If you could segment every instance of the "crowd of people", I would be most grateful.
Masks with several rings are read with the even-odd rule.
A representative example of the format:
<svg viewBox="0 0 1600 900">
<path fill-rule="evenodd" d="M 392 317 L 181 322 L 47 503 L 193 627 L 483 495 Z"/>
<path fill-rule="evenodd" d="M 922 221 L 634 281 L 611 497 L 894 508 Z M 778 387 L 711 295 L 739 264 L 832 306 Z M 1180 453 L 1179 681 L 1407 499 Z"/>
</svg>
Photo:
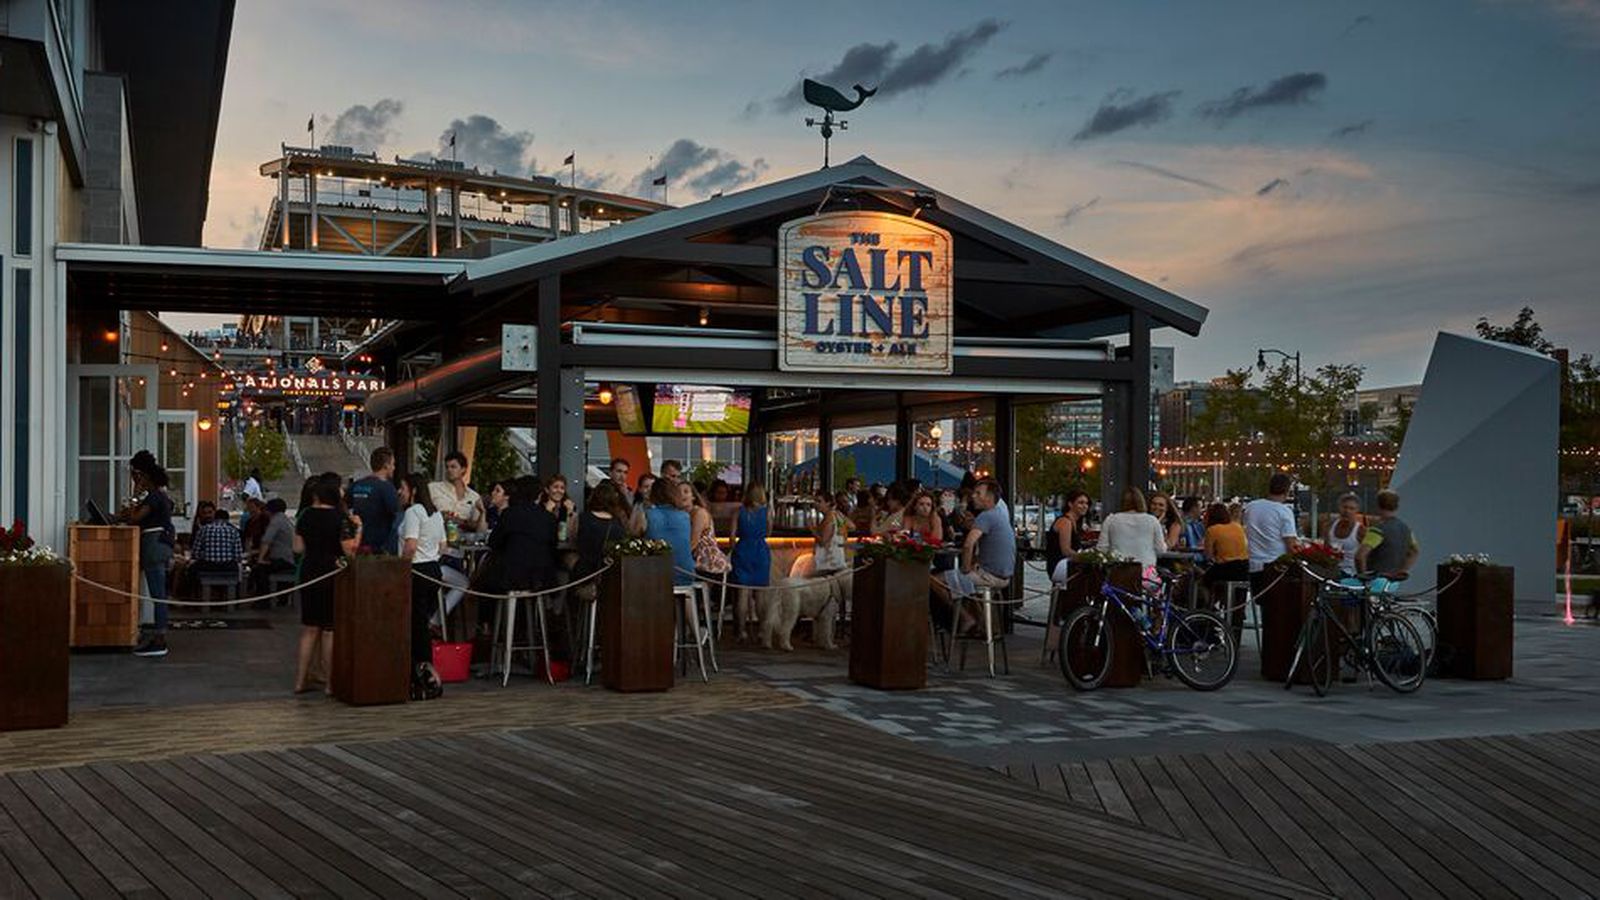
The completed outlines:
<svg viewBox="0 0 1600 900">
<path fill-rule="evenodd" d="M 1123 490 L 1118 511 L 1106 516 L 1095 534 L 1089 526 L 1090 499 L 1082 490 L 1067 494 L 1061 515 L 1052 524 L 1045 548 L 1047 567 L 1055 584 L 1065 584 L 1073 560 L 1084 550 L 1095 549 L 1135 560 L 1147 570 L 1154 570 L 1163 559 L 1180 559 L 1201 564 L 1201 583 L 1218 602 L 1226 584 L 1248 582 L 1256 592 L 1267 588 L 1269 566 L 1287 553 L 1294 553 L 1304 541 L 1291 500 L 1292 476 L 1277 472 L 1269 479 L 1266 495 L 1244 503 L 1204 502 L 1199 497 L 1186 497 L 1180 502 L 1161 492 L 1146 494 L 1134 486 Z M 1388 490 L 1377 493 L 1375 516 L 1364 516 L 1359 496 L 1348 492 L 1338 499 L 1338 511 L 1320 531 L 1320 540 L 1338 553 L 1341 572 L 1347 576 L 1380 575 L 1403 580 L 1415 564 L 1419 549 L 1414 535 L 1399 515 L 1399 495 Z"/>
</svg>

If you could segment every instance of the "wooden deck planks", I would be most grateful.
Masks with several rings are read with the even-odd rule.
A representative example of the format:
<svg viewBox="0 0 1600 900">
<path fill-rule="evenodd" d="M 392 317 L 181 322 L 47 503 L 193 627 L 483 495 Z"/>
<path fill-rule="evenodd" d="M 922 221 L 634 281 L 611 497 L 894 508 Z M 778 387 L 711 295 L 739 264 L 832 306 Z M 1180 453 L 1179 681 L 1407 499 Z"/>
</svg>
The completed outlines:
<svg viewBox="0 0 1600 900">
<path fill-rule="evenodd" d="M 1272 749 L 1064 763 L 1058 767 L 1069 804 L 1127 818 L 1218 854 L 1342 896 L 1405 897 L 1600 896 L 1600 846 L 1589 840 L 1600 804 L 1600 784 L 1584 775 L 1600 763 L 1600 732 L 1571 732 L 1352 746 L 1298 746 Z M 1047 783 L 1050 775 L 1041 768 L 1021 779 L 1022 784 Z"/>
</svg>

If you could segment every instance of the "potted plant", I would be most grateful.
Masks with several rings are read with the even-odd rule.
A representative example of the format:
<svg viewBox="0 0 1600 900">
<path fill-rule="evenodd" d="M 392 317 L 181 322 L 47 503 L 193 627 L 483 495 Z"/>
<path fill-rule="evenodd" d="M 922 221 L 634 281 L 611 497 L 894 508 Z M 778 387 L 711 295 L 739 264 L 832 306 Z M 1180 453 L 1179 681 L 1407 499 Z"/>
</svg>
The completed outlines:
<svg viewBox="0 0 1600 900">
<path fill-rule="evenodd" d="M 1453 554 L 1437 567 L 1437 610 L 1439 675 L 1480 680 L 1509 679 L 1513 665 L 1514 568 L 1494 563 L 1486 553 Z"/>
<path fill-rule="evenodd" d="M 1317 582 L 1306 574 L 1307 569 L 1324 579 L 1339 577 L 1343 552 L 1325 542 L 1303 541 L 1293 550 L 1280 555 L 1266 570 L 1266 588 L 1254 597 L 1261 619 L 1261 673 L 1264 680 L 1281 682 L 1288 676 L 1301 630 L 1316 594 Z M 1296 677 L 1297 683 L 1309 683 L 1308 669 L 1303 667 Z"/>
<path fill-rule="evenodd" d="M 348 559 L 343 572 L 334 577 L 334 619 L 331 684 L 335 698 L 352 705 L 374 705 L 406 702 L 410 695 L 411 668 L 410 637 L 411 569 L 409 561 L 397 555 L 364 552 Z"/>
<path fill-rule="evenodd" d="M 625 692 L 666 691 L 674 686 L 673 655 L 675 623 L 672 550 L 667 541 L 630 538 L 607 544 L 608 569 L 602 577 L 599 596 L 601 668 L 602 684 L 610 689 Z"/>
<path fill-rule="evenodd" d="M 860 541 L 856 551 L 857 567 L 852 576 L 852 616 L 849 669 L 852 682 L 884 690 L 913 690 L 925 686 L 928 651 L 928 598 L 931 565 L 937 546 L 910 532 L 897 532 Z"/>
<path fill-rule="evenodd" d="M 61 727 L 68 719 L 70 633 L 71 629 L 71 565 L 46 546 L 36 544 L 19 518 L 9 529 L 0 530 L 0 685 L 0 731 Z"/>
<path fill-rule="evenodd" d="M 1069 566 L 1068 582 L 1061 590 L 1061 598 L 1046 634 L 1047 646 L 1059 650 L 1060 637 L 1058 624 L 1074 609 L 1095 601 L 1106 583 L 1130 593 L 1138 594 L 1141 589 L 1142 566 L 1132 557 L 1097 548 L 1089 548 L 1077 552 Z M 1112 669 L 1101 684 L 1106 687 L 1135 687 L 1142 679 L 1145 667 L 1145 645 L 1133 623 L 1112 605 L 1106 618 L 1114 645 Z"/>
</svg>

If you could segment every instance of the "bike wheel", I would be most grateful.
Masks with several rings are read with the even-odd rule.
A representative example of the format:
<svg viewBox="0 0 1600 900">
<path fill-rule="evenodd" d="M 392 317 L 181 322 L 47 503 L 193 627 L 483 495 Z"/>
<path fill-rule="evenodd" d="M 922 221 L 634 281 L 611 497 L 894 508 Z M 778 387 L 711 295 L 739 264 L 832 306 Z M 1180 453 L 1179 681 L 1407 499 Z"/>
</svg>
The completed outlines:
<svg viewBox="0 0 1600 900">
<path fill-rule="evenodd" d="M 1320 697 L 1327 695 L 1332 683 L 1339 656 L 1331 650 L 1329 629 L 1326 617 L 1314 612 L 1307 621 L 1303 634 L 1305 658 L 1308 677 L 1315 694 Z"/>
<path fill-rule="evenodd" d="M 1167 636 L 1167 650 L 1174 674 L 1184 683 L 1195 690 L 1208 691 L 1220 688 L 1231 680 L 1237 670 L 1238 654 L 1230 630 L 1221 618 L 1206 612 L 1193 612 L 1182 616 L 1174 615 Z"/>
<path fill-rule="evenodd" d="M 1424 667 L 1426 672 L 1434 672 L 1437 659 L 1438 641 L 1437 625 L 1433 617 L 1423 609 L 1411 608 L 1401 608 L 1396 612 L 1413 626 L 1422 642 L 1424 653 Z"/>
<path fill-rule="evenodd" d="M 1397 692 L 1406 693 L 1420 689 L 1425 677 L 1427 656 L 1422 638 L 1410 621 L 1398 614 L 1385 612 L 1377 615 L 1370 624 L 1367 639 L 1367 651 L 1370 668 L 1382 682 Z"/>
<path fill-rule="evenodd" d="M 1097 608 L 1084 605 L 1068 615 L 1061 628 L 1058 658 L 1063 676 L 1074 689 L 1082 691 L 1092 690 L 1100 686 L 1110 669 L 1112 654 L 1111 630 L 1107 621 Z"/>
</svg>

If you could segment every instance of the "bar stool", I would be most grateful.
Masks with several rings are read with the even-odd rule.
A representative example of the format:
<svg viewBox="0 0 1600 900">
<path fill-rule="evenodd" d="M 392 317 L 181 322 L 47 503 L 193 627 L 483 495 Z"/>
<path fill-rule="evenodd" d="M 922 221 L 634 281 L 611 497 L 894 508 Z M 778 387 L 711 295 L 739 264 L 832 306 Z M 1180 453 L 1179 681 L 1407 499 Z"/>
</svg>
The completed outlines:
<svg viewBox="0 0 1600 900">
<path fill-rule="evenodd" d="M 584 638 L 585 652 L 585 685 L 591 684 L 594 671 L 594 659 L 597 646 L 597 625 L 598 603 L 598 592 L 593 598 L 582 602 L 586 603 L 588 608 L 584 619 L 586 627 L 586 633 Z"/>
<path fill-rule="evenodd" d="M 267 583 L 268 593 L 275 593 L 282 590 L 295 587 L 298 582 L 296 573 L 292 571 L 271 572 L 267 576 Z M 298 590 L 291 593 L 285 594 L 277 598 L 277 605 L 288 605 L 298 599 Z"/>
<path fill-rule="evenodd" d="M 225 600 L 236 600 L 238 596 L 241 576 L 236 567 L 233 571 L 197 571 L 196 580 L 200 601 L 208 601 L 212 598 L 212 588 L 222 588 Z"/>
<path fill-rule="evenodd" d="M 977 586 L 972 594 L 955 603 L 951 626 L 951 647 L 949 655 L 953 659 L 957 643 L 961 648 L 959 667 L 964 670 L 966 643 L 980 640 L 985 644 L 988 660 L 989 677 L 995 677 L 995 646 L 999 644 L 1004 674 L 1009 674 L 1009 663 L 1006 648 L 1006 636 L 1002 628 L 997 635 L 996 621 L 1003 608 L 1020 606 L 1024 601 L 1007 597 L 1007 587 Z M 981 612 L 984 635 L 980 638 L 965 637 L 960 634 L 960 610 L 962 602 L 973 602 Z"/>
<path fill-rule="evenodd" d="M 490 666 L 491 678 L 497 661 L 502 665 L 502 687 L 508 684 L 514 652 L 522 651 L 537 654 L 543 659 L 545 680 L 551 684 L 555 683 L 551 665 L 547 625 L 542 597 L 527 596 L 521 592 L 512 591 L 509 597 L 502 599 L 496 614 L 495 627 L 497 645 L 492 652 Z M 515 636 L 519 606 L 524 607 L 525 644 L 515 644 Z M 530 657 L 530 670 L 534 669 L 534 660 Z"/>
<path fill-rule="evenodd" d="M 1057 637 L 1057 648 L 1052 648 L 1050 644 L 1051 629 L 1056 628 L 1056 622 L 1061 603 L 1065 595 L 1064 587 L 1053 582 L 1050 589 L 1050 600 L 1047 615 L 1045 621 L 1045 633 L 1041 649 L 1040 667 L 1045 666 L 1059 651 L 1059 633 Z"/>
<path fill-rule="evenodd" d="M 1225 608 L 1222 612 L 1224 623 L 1232 630 L 1231 616 L 1235 610 L 1241 609 L 1245 611 L 1245 623 L 1251 626 L 1258 651 L 1261 645 L 1260 634 L 1260 613 L 1249 582 L 1230 581 L 1223 582 L 1225 591 Z M 1243 602 L 1236 602 L 1236 596 L 1241 591 L 1244 595 Z"/>
<path fill-rule="evenodd" d="M 715 655 L 715 644 L 711 628 L 709 596 L 699 581 L 686 585 L 675 585 L 673 589 L 677 632 L 678 636 L 674 646 L 674 662 L 680 662 L 680 672 L 687 674 L 687 658 L 683 651 L 693 648 L 696 652 L 698 665 L 704 682 L 709 682 L 708 671 L 706 667 L 706 650 L 710 649 L 713 670 L 716 670 Z"/>
</svg>

